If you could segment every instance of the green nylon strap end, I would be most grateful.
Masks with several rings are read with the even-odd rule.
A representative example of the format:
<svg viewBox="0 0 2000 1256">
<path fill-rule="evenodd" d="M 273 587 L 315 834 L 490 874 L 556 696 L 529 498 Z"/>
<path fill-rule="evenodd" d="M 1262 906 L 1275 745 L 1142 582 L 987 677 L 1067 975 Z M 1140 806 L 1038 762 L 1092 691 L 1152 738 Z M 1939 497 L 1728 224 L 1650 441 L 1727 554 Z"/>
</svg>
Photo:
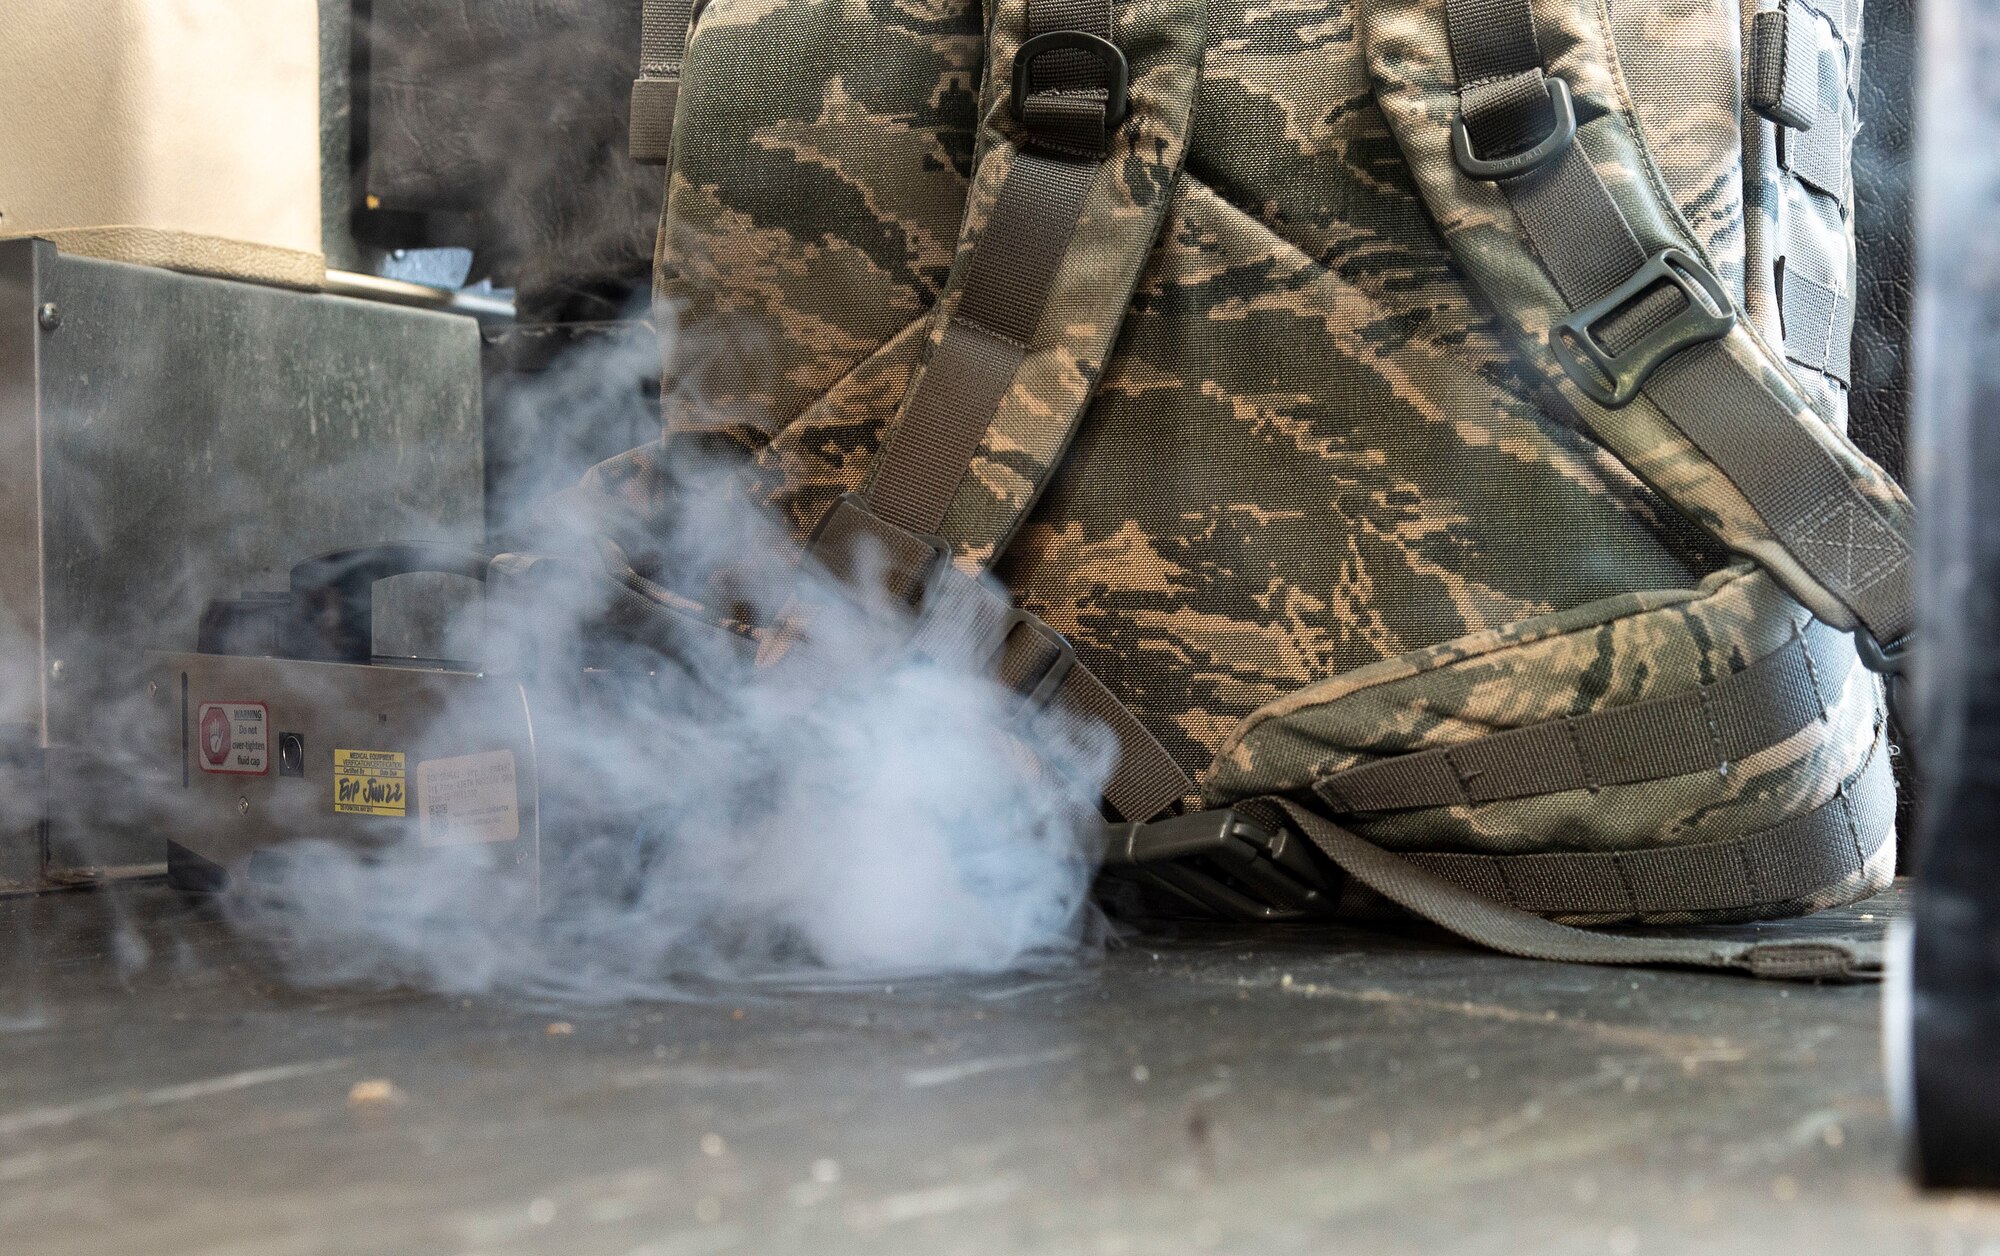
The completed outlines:
<svg viewBox="0 0 2000 1256">
<path fill-rule="evenodd" d="M 634 162 L 651 165 L 665 165 L 670 159 L 679 84 L 678 78 L 641 77 L 632 83 L 628 152 Z"/>
<path fill-rule="evenodd" d="M 1472 943 L 1516 957 L 1585 964 L 1690 967 L 1737 971 L 1765 979 L 1804 981 L 1871 980 L 1880 974 L 1880 945 L 1869 941 L 1827 938 L 1753 942 L 1680 935 L 1642 936 L 1605 932 L 1569 926 L 1487 899 L 1376 845 L 1289 799 L 1274 797 L 1263 801 L 1275 805 L 1341 870 L 1374 893 Z"/>
<path fill-rule="evenodd" d="M 1884 966 L 1884 948 L 1880 943 L 1858 940 L 1833 942 L 1779 942 L 1752 944 L 1738 955 L 1738 965 L 1753 976 L 1773 980 L 1842 982 L 1879 980 Z"/>
</svg>

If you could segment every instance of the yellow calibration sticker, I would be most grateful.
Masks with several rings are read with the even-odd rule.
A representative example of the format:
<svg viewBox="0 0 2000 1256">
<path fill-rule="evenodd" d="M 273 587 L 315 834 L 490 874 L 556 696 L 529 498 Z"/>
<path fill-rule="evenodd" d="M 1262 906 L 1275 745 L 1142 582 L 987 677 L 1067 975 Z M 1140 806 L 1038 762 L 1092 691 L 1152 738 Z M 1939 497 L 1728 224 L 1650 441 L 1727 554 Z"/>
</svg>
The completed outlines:
<svg viewBox="0 0 2000 1256">
<path fill-rule="evenodd" d="M 407 816 L 405 757 L 404 752 L 334 749 L 334 808 L 337 813 L 398 817 Z"/>
</svg>

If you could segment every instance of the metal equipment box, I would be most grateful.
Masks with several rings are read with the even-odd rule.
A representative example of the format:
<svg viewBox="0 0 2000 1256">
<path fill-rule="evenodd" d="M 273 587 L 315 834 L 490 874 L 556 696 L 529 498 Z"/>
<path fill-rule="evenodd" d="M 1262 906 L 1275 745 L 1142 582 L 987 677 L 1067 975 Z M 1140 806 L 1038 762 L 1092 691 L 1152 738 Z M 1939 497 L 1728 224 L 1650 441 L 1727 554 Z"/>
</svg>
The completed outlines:
<svg viewBox="0 0 2000 1256">
<path fill-rule="evenodd" d="M 300 556 L 396 538 L 477 545 L 484 539 L 484 484 L 479 328 L 469 317 L 68 256 L 43 240 L 0 241 L 0 889 L 62 885 L 164 861 L 164 840 L 139 817 L 133 773 L 152 756 L 139 740 L 147 650 L 191 651 L 206 600 L 246 590 L 279 589 Z M 410 575 L 385 584 L 377 637 L 382 653 L 445 657 L 447 621 L 469 593 L 445 576 Z"/>
</svg>

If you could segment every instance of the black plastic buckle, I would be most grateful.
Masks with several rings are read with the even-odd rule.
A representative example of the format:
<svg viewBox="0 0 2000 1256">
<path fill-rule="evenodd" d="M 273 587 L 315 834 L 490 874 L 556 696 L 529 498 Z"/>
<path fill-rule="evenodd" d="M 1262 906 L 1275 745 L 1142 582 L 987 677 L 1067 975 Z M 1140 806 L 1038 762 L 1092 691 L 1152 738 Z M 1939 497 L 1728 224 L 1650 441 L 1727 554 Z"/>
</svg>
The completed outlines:
<svg viewBox="0 0 2000 1256">
<path fill-rule="evenodd" d="M 1334 904 L 1330 881 L 1315 858 L 1289 830 L 1272 830 L 1228 807 L 1144 823 L 1108 825 L 1104 874 L 1146 886 L 1201 914 L 1246 921 L 1284 921 L 1331 914 Z"/>
<path fill-rule="evenodd" d="M 1473 151 L 1471 138 L 1462 113 L 1454 118 L 1451 135 L 1452 154 L 1459 169 L 1471 178 L 1496 182 L 1530 173 L 1560 156 L 1572 142 L 1577 130 L 1577 119 L 1571 92 L 1566 80 L 1552 75 L 1545 78 L 1549 102 L 1554 116 L 1554 125 L 1548 135 L 1524 151 L 1492 158 L 1482 158 Z"/>
<path fill-rule="evenodd" d="M 1655 254 L 1616 289 L 1562 320 L 1550 333 L 1550 345 L 1568 376 L 1593 400 L 1609 408 L 1621 408 L 1636 397 L 1652 373 L 1669 358 L 1690 347 L 1727 336 L 1738 318 L 1730 297 L 1720 281 L 1696 259 L 1679 248 L 1668 247 Z M 1614 354 L 1592 333 L 1595 327 L 1662 282 L 1681 290 L 1686 308 L 1635 345 Z"/>
<path fill-rule="evenodd" d="M 1909 633 L 1886 645 L 1882 644 L 1865 628 L 1860 628 L 1853 633 L 1861 663 L 1870 671 L 1890 678 L 1900 678 L 1907 675 L 1908 659 L 1912 637 Z"/>
<path fill-rule="evenodd" d="M 1025 101 L 1031 93 L 1030 74 L 1033 61 L 1046 53 L 1066 49 L 1090 53 L 1103 64 L 1108 82 L 1105 106 L 1105 127 L 1108 132 L 1122 123 L 1129 112 L 1130 67 L 1128 59 L 1118 46 L 1103 38 L 1080 30 L 1055 30 L 1031 37 L 1020 44 L 1012 64 L 1011 110 L 1017 120 L 1025 118 Z"/>
<path fill-rule="evenodd" d="M 1885 695 L 1890 713 L 1901 727 L 1903 739 L 1904 768 L 1914 770 L 1917 761 L 1913 752 L 1917 726 L 1909 709 L 1910 698 L 1909 655 L 1914 634 L 1908 633 L 1885 645 L 1863 626 L 1853 633 L 1860 661 L 1867 670 L 1883 677 Z"/>
<path fill-rule="evenodd" d="M 1038 616 L 1019 608 L 1011 608 L 992 635 L 988 659 L 997 660 L 1016 630 L 1025 626 L 1057 648 L 1057 656 L 1021 699 L 1007 721 L 1016 728 L 1024 725 L 1052 701 L 1077 661 L 1073 645 Z"/>
</svg>

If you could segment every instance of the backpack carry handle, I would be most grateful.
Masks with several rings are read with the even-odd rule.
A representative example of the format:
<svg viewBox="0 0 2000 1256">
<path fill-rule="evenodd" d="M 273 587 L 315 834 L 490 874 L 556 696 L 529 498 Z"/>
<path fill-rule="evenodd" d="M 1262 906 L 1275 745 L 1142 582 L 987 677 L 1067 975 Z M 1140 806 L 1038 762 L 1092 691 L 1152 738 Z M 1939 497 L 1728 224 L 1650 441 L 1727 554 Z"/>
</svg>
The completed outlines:
<svg viewBox="0 0 2000 1256">
<path fill-rule="evenodd" d="M 293 567 L 290 580 L 293 611 L 288 654 L 302 659 L 367 663 L 373 656 L 373 589 L 378 582 L 401 574 L 432 573 L 464 576 L 484 583 L 492 555 L 474 548 L 443 543 L 403 541 L 340 549 L 304 561 Z"/>
</svg>

